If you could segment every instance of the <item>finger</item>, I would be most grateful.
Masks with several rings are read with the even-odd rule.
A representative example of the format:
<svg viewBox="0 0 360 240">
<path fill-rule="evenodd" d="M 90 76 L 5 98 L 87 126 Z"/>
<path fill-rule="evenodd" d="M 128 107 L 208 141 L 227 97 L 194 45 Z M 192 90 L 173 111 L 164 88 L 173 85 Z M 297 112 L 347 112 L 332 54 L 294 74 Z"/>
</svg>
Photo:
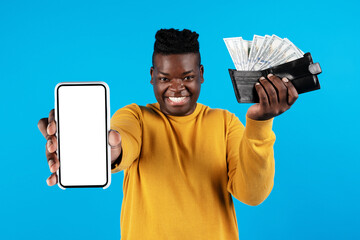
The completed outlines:
<svg viewBox="0 0 360 240">
<path fill-rule="evenodd" d="M 280 103 L 287 103 L 287 100 L 288 90 L 286 86 L 282 80 L 279 77 L 272 74 L 268 74 L 267 78 L 268 78 L 275 87 L 277 91 L 278 101 Z"/>
<path fill-rule="evenodd" d="M 109 145 L 110 145 L 112 149 L 119 148 L 121 148 L 121 136 L 116 130 L 112 130 L 112 128 L 109 132 Z"/>
<path fill-rule="evenodd" d="M 54 109 L 52 109 L 49 114 L 48 121 L 47 131 L 48 135 L 55 135 L 56 131 L 55 115 L 53 114 L 55 113 Z"/>
<path fill-rule="evenodd" d="M 47 134 L 50 135 L 55 135 L 56 133 L 56 123 L 54 119 L 51 123 L 50 121 L 47 127 Z"/>
<path fill-rule="evenodd" d="M 49 153 L 47 150 L 46 153 L 48 164 L 50 171 L 50 172 L 54 173 L 55 172 L 59 169 L 60 164 L 59 163 L 58 157 L 56 153 Z"/>
<path fill-rule="evenodd" d="M 272 105 L 277 104 L 278 102 L 278 98 L 276 89 L 274 87 L 270 81 L 265 79 L 266 78 L 262 77 L 260 79 L 261 86 L 262 85 L 265 90 L 268 97 L 269 104 Z"/>
<path fill-rule="evenodd" d="M 40 131 L 45 138 L 46 138 L 48 134 L 47 134 L 48 118 L 43 118 L 39 120 L 37 125 Z"/>
<path fill-rule="evenodd" d="M 53 135 L 51 135 L 47 137 L 47 142 L 46 147 L 47 145 L 47 149 L 50 153 L 54 153 L 57 149 L 57 138 Z"/>
<path fill-rule="evenodd" d="M 109 133 L 109 144 L 111 147 L 111 162 L 113 162 L 117 159 L 118 159 L 122 151 L 121 140 L 121 136 L 118 132 L 114 130 L 110 130 Z"/>
<path fill-rule="evenodd" d="M 48 186 L 52 186 L 56 184 L 57 184 L 58 180 L 57 174 L 55 173 L 51 174 L 50 176 L 46 181 L 48 185 Z"/>
<path fill-rule="evenodd" d="M 56 152 L 49 152 L 49 148 L 48 145 L 50 144 L 46 143 L 45 148 L 45 152 L 47 161 L 49 166 L 53 164 L 48 161 L 53 160 L 54 162 L 58 161 L 57 154 Z"/>
<path fill-rule="evenodd" d="M 291 81 L 290 82 L 287 78 L 283 78 L 282 80 L 286 86 L 288 90 L 288 96 L 287 101 L 290 106 L 294 104 L 298 97 L 298 93 Z"/>
<path fill-rule="evenodd" d="M 255 86 L 257 92 L 259 97 L 259 103 L 263 108 L 267 108 L 269 106 L 269 102 L 268 97 L 263 87 L 260 83 L 256 83 Z"/>
<path fill-rule="evenodd" d="M 49 113 L 49 118 L 48 116 L 49 121 L 48 119 L 49 123 L 53 121 L 55 117 L 54 112 L 55 114 L 55 110 L 53 108 Z"/>
</svg>

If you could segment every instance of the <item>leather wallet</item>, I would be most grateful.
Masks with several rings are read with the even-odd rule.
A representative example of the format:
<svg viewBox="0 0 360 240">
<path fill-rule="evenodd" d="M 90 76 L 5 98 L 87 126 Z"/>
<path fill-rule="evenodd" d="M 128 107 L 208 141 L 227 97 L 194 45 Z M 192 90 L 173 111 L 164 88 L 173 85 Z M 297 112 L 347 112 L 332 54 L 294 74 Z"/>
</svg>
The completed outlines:
<svg viewBox="0 0 360 240">
<path fill-rule="evenodd" d="M 305 53 L 303 57 L 295 60 L 260 71 L 237 71 L 233 69 L 229 69 L 230 76 L 232 81 L 236 97 L 239 103 L 258 103 L 259 99 L 255 87 L 255 83 L 258 82 L 260 77 L 264 75 L 265 79 L 267 75 L 271 73 L 281 78 L 285 77 L 289 79 L 292 83 L 296 89 L 299 94 L 320 89 L 320 84 L 317 75 L 321 73 L 322 71 L 319 63 L 313 63 L 313 61 L 310 53 Z"/>
</svg>

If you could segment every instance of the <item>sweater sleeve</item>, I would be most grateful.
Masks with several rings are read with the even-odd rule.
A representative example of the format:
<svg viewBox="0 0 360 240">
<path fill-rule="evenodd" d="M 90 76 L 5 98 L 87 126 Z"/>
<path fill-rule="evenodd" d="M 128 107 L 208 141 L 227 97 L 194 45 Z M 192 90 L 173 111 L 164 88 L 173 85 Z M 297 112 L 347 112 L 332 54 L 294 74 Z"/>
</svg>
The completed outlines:
<svg viewBox="0 0 360 240">
<path fill-rule="evenodd" d="M 112 166 L 111 173 L 115 173 L 125 169 L 129 167 L 139 156 L 142 142 L 142 116 L 141 111 L 139 106 L 135 104 L 131 104 L 120 109 L 113 115 L 111 119 L 110 128 L 119 132 L 121 136 L 122 146 L 122 154 L 121 158 L 117 160 Z"/>
<path fill-rule="evenodd" d="M 266 199 L 272 190 L 274 182 L 275 166 L 273 146 L 275 141 L 275 135 L 272 130 L 273 119 L 262 121 L 252 120 L 246 116 L 246 126 L 245 128 L 236 116 L 232 114 L 228 127 L 227 138 L 227 152 L 228 174 L 228 182 L 227 189 L 237 199 L 246 204 L 253 206 L 258 205 Z"/>
</svg>

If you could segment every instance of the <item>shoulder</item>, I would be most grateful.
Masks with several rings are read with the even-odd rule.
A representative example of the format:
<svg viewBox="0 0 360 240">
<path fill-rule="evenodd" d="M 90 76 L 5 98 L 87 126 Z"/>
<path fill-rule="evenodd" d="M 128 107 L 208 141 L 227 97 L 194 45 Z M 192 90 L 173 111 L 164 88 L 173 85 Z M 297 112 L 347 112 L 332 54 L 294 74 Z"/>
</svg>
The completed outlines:
<svg viewBox="0 0 360 240">
<path fill-rule="evenodd" d="M 161 112 L 159 108 L 156 103 L 152 104 L 147 104 L 146 106 L 135 104 L 137 103 L 133 103 L 128 105 L 127 105 L 119 109 L 115 112 L 114 116 L 122 115 L 131 115 L 139 119 L 141 119 L 150 115 L 159 115 Z"/>
<path fill-rule="evenodd" d="M 141 113 L 141 109 L 140 106 L 134 103 L 127 105 L 117 110 L 114 115 L 125 114 L 134 114 L 136 115 Z"/>
</svg>

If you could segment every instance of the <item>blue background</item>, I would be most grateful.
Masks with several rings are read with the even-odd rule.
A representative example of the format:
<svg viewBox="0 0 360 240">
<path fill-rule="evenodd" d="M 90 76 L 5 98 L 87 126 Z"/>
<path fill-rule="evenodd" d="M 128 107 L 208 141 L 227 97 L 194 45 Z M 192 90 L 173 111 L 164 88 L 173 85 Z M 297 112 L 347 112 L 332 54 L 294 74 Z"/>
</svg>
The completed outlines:
<svg viewBox="0 0 360 240">
<path fill-rule="evenodd" d="M 54 105 L 53 89 L 59 81 L 106 81 L 111 89 L 111 114 L 123 106 L 134 102 L 142 105 L 156 101 L 150 83 L 149 71 L 155 32 L 161 28 L 187 28 L 198 32 L 205 78 L 199 102 L 213 107 L 227 109 L 234 113 L 244 122 L 247 109 L 250 104 L 237 104 L 227 69 L 234 67 L 223 41 L 224 37 L 241 36 L 250 41 L 253 35 L 275 34 L 283 38 L 287 37 L 304 52 L 311 52 L 313 59 L 321 64 L 323 72 L 319 77 L 322 89 L 314 92 L 303 94 L 289 111 L 275 119 L 273 128 L 277 137 L 275 145 L 276 172 L 275 185 L 271 194 L 263 204 L 252 208 L 235 200 L 240 239 L 360 239 L 359 225 L 360 177 L 358 84 L 359 80 L 359 3 L 347 0 L 338 2 L 305 0 L 300 2 L 280 1 L 133 1 L 0 1 L 0 79 L 2 83 L 0 90 L 1 125 L 0 178 L 1 189 L 0 206 L 0 239 L 119 239 L 123 173 L 113 174 L 110 189 L 72 189 L 64 191 L 56 187 L 48 187 L 45 182 L 50 173 L 45 156 L 45 140 L 37 128 L 39 118 L 46 117 Z"/>
</svg>

